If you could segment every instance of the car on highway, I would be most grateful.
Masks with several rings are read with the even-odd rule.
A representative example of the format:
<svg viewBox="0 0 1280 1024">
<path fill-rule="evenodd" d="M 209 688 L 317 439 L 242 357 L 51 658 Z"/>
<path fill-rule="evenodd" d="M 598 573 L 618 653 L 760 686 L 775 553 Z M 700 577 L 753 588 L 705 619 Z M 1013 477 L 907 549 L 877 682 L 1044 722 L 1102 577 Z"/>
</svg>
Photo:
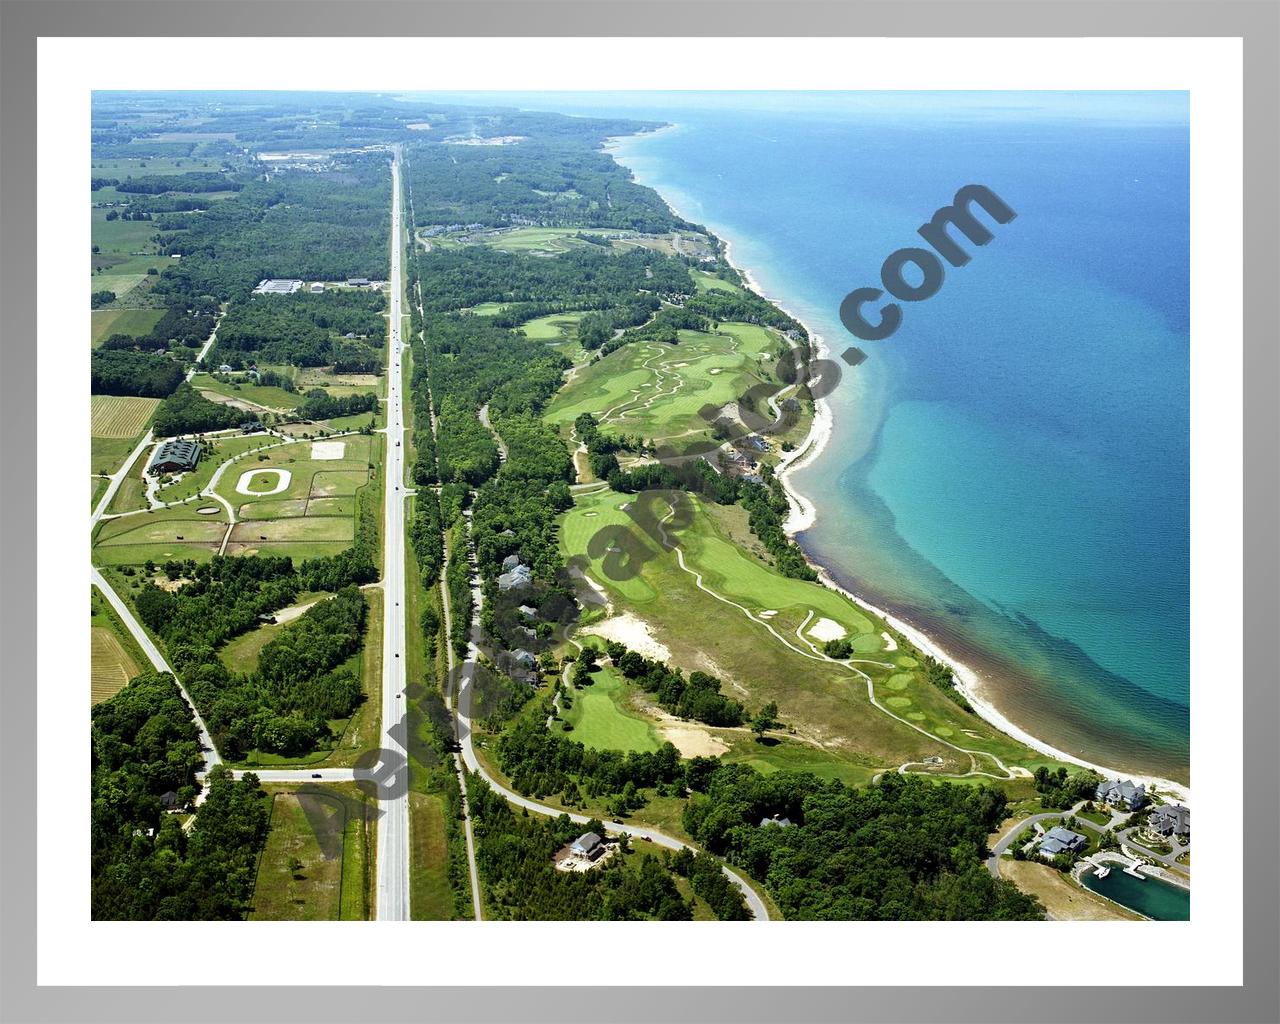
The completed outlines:
<svg viewBox="0 0 1280 1024">
<path fill-rule="evenodd" d="M 321 779 L 322 777 L 321 773 L 316 772 L 311 774 L 311 778 L 316 779 Z"/>
</svg>

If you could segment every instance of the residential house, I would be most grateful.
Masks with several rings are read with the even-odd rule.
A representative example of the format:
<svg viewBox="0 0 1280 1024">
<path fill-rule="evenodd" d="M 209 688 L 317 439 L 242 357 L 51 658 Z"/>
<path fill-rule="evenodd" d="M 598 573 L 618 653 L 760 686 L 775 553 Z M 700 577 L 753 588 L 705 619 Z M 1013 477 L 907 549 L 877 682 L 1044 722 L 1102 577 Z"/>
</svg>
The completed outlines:
<svg viewBox="0 0 1280 1024">
<path fill-rule="evenodd" d="M 1132 810 L 1137 810 L 1146 803 L 1145 784 L 1136 784 L 1127 780 L 1105 780 L 1099 784 L 1095 792 L 1095 799 L 1117 808 Z"/>
<path fill-rule="evenodd" d="M 775 813 L 774 815 L 762 818 L 757 826 L 762 828 L 771 826 L 778 827 L 790 827 L 795 824 L 787 817 Z"/>
<path fill-rule="evenodd" d="M 1040 853 L 1047 857 L 1052 857 L 1059 853 L 1066 852 L 1077 854 L 1081 853 L 1088 845 L 1087 837 L 1060 826 L 1056 826 L 1047 831 L 1038 848 Z"/>
<path fill-rule="evenodd" d="M 1165 837 L 1171 837 L 1175 836 L 1181 840 L 1189 840 L 1190 833 L 1189 814 L 1189 808 L 1179 804 L 1162 806 L 1153 810 L 1149 818 L 1147 826 L 1151 831 Z"/>
<path fill-rule="evenodd" d="M 571 846 L 570 852 L 576 856 L 594 859 L 603 851 L 603 842 L 600 836 L 593 832 L 588 832 L 579 837 Z"/>
<path fill-rule="evenodd" d="M 498 586 L 500 591 L 518 590 L 530 586 L 533 578 L 531 569 L 527 566 L 518 563 L 509 570 L 498 576 Z"/>
</svg>

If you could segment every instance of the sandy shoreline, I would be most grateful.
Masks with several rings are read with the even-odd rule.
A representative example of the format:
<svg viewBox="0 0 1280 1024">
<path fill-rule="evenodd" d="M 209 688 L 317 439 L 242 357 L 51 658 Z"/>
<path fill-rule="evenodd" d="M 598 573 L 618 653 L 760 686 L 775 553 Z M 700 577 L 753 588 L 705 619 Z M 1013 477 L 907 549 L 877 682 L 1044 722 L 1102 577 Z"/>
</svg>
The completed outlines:
<svg viewBox="0 0 1280 1024">
<path fill-rule="evenodd" d="M 822 583 L 883 620 L 906 637 L 922 651 L 949 666 L 955 676 L 958 688 L 980 717 L 999 730 L 1045 756 L 1093 770 L 1107 777 L 1131 779 L 1159 792 L 1167 798 L 1190 804 L 1191 792 L 1189 786 L 1158 777 L 1132 774 L 1097 764 L 1060 750 L 1012 722 L 982 693 L 982 682 L 977 672 L 953 658 L 919 628 L 879 608 L 837 584 L 823 565 L 813 559 L 801 546 L 805 558 L 818 574 Z M 804 443 L 780 460 L 777 473 L 788 499 L 790 512 L 782 527 L 789 538 L 812 527 L 817 521 L 817 509 L 812 501 L 801 493 L 789 479 L 793 471 L 809 464 L 823 452 L 833 437 L 834 418 L 829 404 L 821 398 L 814 402 L 814 419 Z M 734 262 L 732 255 L 733 244 L 722 229 L 706 224 L 707 229 L 724 243 L 726 260 L 738 271 L 747 287 L 775 305 L 804 326 L 816 355 L 823 359 L 830 358 L 830 351 L 823 337 L 782 301 L 762 288 L 751 270 Z M 672 212 L 684 219 L 698 224 L 698 219 L 687 217 L 660 188 L 653 186 Z M 679 127 L 673 124 L 656 131 L 617 139 L 642 139 Z M 605 149 L 617 158 L 616 147 L 607 144 Z"/>
</svg>

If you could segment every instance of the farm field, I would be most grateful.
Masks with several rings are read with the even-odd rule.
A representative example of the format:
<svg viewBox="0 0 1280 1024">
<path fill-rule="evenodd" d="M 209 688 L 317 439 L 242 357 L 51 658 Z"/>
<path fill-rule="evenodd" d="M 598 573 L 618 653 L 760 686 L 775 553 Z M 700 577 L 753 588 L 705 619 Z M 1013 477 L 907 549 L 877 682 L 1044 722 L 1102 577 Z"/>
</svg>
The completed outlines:
<svg viewBox="0 0 1280 1024">
<path fill-rule="evenodd" d="M 719 408 L 734 402 L 752 386 L 765 381 L 775 388 L 783 387 L 771 374 L 771 361 L 782 351 L 783 343 L 777 334 L 752 324 L 724 323 L 715 334 L 683 330 L 678 332 L 680 343 L 674 346 L 655 342 L 634 342 L 585 367 L 550 403 L 544 419 L 561 427 L 571 423 L 582 412 L 591 412 L 617 432 L 635 434 L 658 441 L 680 439 L 682 447 L 695 437 L 712 438 L 707 422 L 699 413 L 706 406 Z"/>
<path fill-rule="evenodd" d="M 115 158 L 101 157 L 93 160 L 91 166 L 93 177 L 112 177 L 122 179 L 151 175 L 178 174 L 199 171 L 219 171 L 225 163 L 221 158 L 206 158 L 190 156 L 180 157 L 169 157 L 150 156 L 137 158 Z M 192 135 L 184 133 L 183 139 L 191 139 Z"/>
<path fill-rule="evenodd" d="M 129 451 L 144 431 L 158 403 L 160 399 L 150 398 L 101 395 L 92 395 L 91 400 L 91 435 L 98 438 L 131 440 Z"/>
<path fill-rule="evenodd" d="M 842 665 L 822 659 L 814 624 L 825 618 L 870 650 L 857 665 L 882 686 L 895 675 L 908 674 L 924 708 L 920 725 L 951 728 L 953 741 L 1016 760 L 1033 754 L 954 705 L 939 693 L 935 703 L 922 677 L 880 653 L 882 624 L 841 596 L 821 585 L 783 577 L 761 560 L 732 543 L 715 510 L 694 499 L 689 525 L 673 533 L 691 570 L 701 574 L 704 584 L 741 608 L 736 608 L 698 588 L 694 577 L 680 568 L 674 553 L 661 547 L 656 538 L 639 533 L 621 508 L 633 498 L 604 489 L 580 493 L 564 521 L 561 544 L 564 558 L 604 588 L 616 612 L 630 611 L 648 622 L 653 636 L 672 651 L 671 662 L 687 671 L 700 669 L 721 678 L 725 691 L 752 710 L 771 700 L 778 702 L 782 722 L 796 733 L 778 732 L 768 758 L 793 757 L 784 750 L 793 745 L 815 749 L 866 768 L 893 766 L 935 755 L 951 770 L 969 771 L 969 759 L 868 704 L 865 680 Z M 640 550 L 640 571 L 629 579 L 613 580 L 602 564 L 610 542 L 591 544 L 598 531 L 608 527 L 628 529 Z M 717 622 L 716 634 L 708 636 L 704 623 Z"/>
<path fill-rule="evenodd" d="M 92 275 L 90 292 L 108 291 L 114 293 L 117 301 L 125 300 L 135 288 L 143 282 L 146 277 L 145 273 L 125 273 Z"/>
<path fill-rule="evenodd" d="M 611 666 L 604 666 L 591 673 L 592 685 L 581 689 L 568 687 L 573 706 L 562 712 L 563 721 L 572 727 L 571 738 L 595 749 L 646 752 L 659 750 L 660 742 L 652 723 L 644 716 L 628 707 L 632 689 L 620 672 Z"/>
<path fill-rule="evenodd" d="M 138 565 L 150 560 L 162 562 L 172 559 L 206 561 L 216 553 L 227 528 L 227 515 L 220 505 L 215 513 L 204 515 L 197 514 L 197 502 L 176 507 L 140 513 L 100 522 L 94 535 L 93 560 L 98 565 Z"/>
<path fill-rule="evenodd" d="M 107 308 L 91 311 L 91 345 L 96 348 L 111 335 L 121 333 L 136 337 L 148 334 L 163 315 L 164 310 L 152 309 Z"/>
<path fill-rule="evenodd" d="M 376 486 L 377 467 L 381 462 L 381 440 L 368 435 L 347 435 L 327 442 L 341 447 L 340 458 L 315 458 L 316 453 L 333 454 L 337 449 L 316 448 L 311 441 L 304 440 L 263 451 L 228 468 L 217 483 L 216 491 L 235 508 L 237 521 L 226 552 L 230 554 L 265 553 L 290 556 L 299 559 L 336 554 L 350 546 L 355 536 L 357 494 L 366 487 Z"/>
<path fill-rule="evenodd" d="M 369 798 L 352 783 L 320 786 L 266 786 L 272 804 L 268 837 L 259 860 L 249 920 L 292 920 L 296 921 L 365 920 L 373 916 L 372 885 L 376 810 Z"/>
<path fill-rule="evenodd" d="M 299 392 L 299 402 L 303 393 L 315 388 L 320 388 L 333 397 L 346 397 L 357 394 L 373 394 L 385 395 L 385 374 L 339 373 L 328 367 L 308 367 L 306 368 L 290 368 L 294 382 Z"/>
<path fill-rule="evenodd" d="M 91 703 L 96 704 L 111 697 L 125 686 L 129 680 L 142 673 L 149 665 L 133 638 L 129 635 L 108 604 L 94 587 L 91 591 Z"/>
</svg>

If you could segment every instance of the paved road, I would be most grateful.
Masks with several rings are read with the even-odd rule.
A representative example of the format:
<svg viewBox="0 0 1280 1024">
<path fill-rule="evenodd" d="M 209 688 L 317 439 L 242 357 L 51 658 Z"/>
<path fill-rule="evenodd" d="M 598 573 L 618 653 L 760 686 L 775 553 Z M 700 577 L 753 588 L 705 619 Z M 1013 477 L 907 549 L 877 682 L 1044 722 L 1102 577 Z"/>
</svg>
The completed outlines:
<svg viewBox="0 0 1280 1024">
<path fill-rule="evenodd" d="M 1164 865 L 1176 871 L 1189 875 L 1191 867 L 1177 862 L 1176 858 L 1189 850 L 1189 846 L 1180 846 L 1171 840 L 1170 844 L 1173 848 L 1169 854 L 1161 854 L 1138 842 L 1133 838 L 1140 829 L 1130 828 L 1117 833 L 1117 837 L 1123 844 L 1128 846 L 1150 860 Z"/>
<path fill-rule="evenodd" d="M 256 775 L 262 783 L 284 783 L 301 784 L 309 781 L 330 783 L 349 782 L 368 777 L 368 772 L 359 772 L 350 768 L 324 768 L 264 769 L 254 769 L 234 770 L 233 775 L 237 779 L 251 773 Z"/>
<path fill-rule="evenodd" d="M 382 754 L 384 766 L 394 770 L 381 779 L 379 795 L 382 813 L 377 832 L 376 919 L 381 920 L 409 920 L 409 818 L 407 784 L 408 761 L 403 723 L 405 679 L 405 495 L 402 375 L 401 300 L 403 285 L 401 258 L 401 185 L 399 152 L 392 163 L 392 204 L 390 296 L 390 360 L 388 378 L 385 474 L 384 555 L 383 561 L 384 623 L 382 689 Z"/>
<path fill-rule="evenodd" d="M 153 433 L 149 429 L 133 451 L 116 472 L 110 476 L 110 483 L 92 514 L 90 526 L 91 531 L 103 517 L 121 484 L 144 451 L 154 442 Z"/>
<path fill-rule="evenodd" d="M 201 779 L 207 771 L 221 761 L 206 726 L 193 701 L 171 667 L 128 607 L 95 566 L 91 566 L 91 581 L 106 598 L 149 660 L 156 671 L 172 674 L 184 698 L 191 707 L 205 757 L 205 768 L 196 775 Z M 197 802 L 208 792 L 202 787 Z"/>
<path fill-rule="evenodd" d="M 91 531 L 103 517 L 121 484 L 140 456 L 156 440 L 149 429 L 134 450 L 117 471 L 111 475 L 108 487 L 91 516 Z M 217 323 L 198 354 L 186 377 L 189 382 L 203 362 L 209 350 L 215 342 L 217 333 Z M 220 324 L 221 315 L 217 320 Z"/>
<path fill-rule="evenodd" d="M 988 871 L 995 877 L 1000 877 L 999 870 L 999 859 L 1012 842 L 1027 828 L 1038 822 L 1052 820 L 1056 821 L 1078 810 L 1083 805 L 1083 801 L 1070 811 L 1059 810 L 1040 813 L 1023 818 L 1010 827 L 994 845 L 986 863 Z"/>
<path fill-rule="evenodd" d="M 478 582 L 473 588 L 474 610 L 469 640 L 468 658 L 461 675 L 456 714 L 457 731 L 464 761 L 470 770 L 478 774 L 497 792 L 514 805 L 532 812 L 554 817 L 566 812 L 537 802 L 512 791 L 493 778 L 475 756 L 471 722 L 471 700 L 475 666 L 478 660 L 481 635 L 480 614 L 483 598 Z M 607 827 L 610 832 L 621 833 L 673 850 L 696 847 L 654 829 L 623 822 L 608 822 Z M 724 873 L 741 891 L 752 914 L 759 921 L 769 921 L 769 915 L 763 902 L 755 891 L 739 874 L 725 866 Z M 584 815 L 569 812 L 571 821 L 584 824 L 590 819 Z"/>
</svg>

